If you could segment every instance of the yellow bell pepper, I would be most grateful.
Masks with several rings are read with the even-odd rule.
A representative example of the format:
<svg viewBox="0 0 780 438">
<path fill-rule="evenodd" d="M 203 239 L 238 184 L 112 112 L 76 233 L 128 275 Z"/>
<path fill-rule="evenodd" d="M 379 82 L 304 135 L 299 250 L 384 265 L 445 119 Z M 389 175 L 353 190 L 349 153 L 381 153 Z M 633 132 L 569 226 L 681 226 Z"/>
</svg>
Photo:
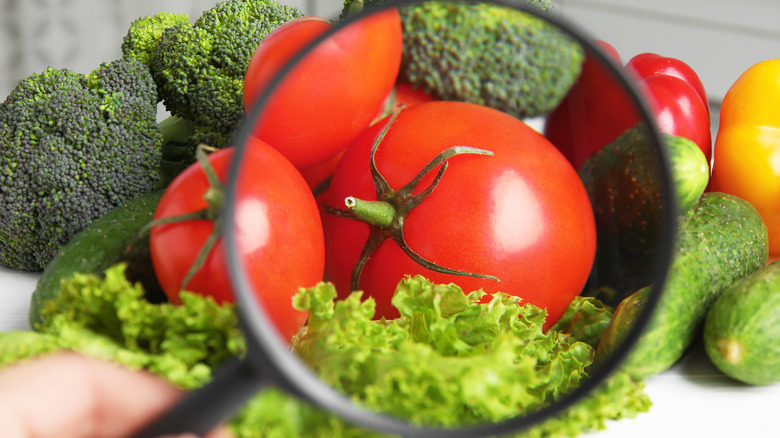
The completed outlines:
<svg viewBox="0 0 780 438">
<path fill-rule="evenodd" d="M 729 193 L 741 197 L 755 206 L 768 228 L 770 257 L 776 258 L 780 256 L 780 59 L 771 59 L 757 63 L 745 71 L 729 89 L 723 101 L 720 112 L 720 124 L 715 143 L 711 186 L 711 190 Z"/>
</svg>

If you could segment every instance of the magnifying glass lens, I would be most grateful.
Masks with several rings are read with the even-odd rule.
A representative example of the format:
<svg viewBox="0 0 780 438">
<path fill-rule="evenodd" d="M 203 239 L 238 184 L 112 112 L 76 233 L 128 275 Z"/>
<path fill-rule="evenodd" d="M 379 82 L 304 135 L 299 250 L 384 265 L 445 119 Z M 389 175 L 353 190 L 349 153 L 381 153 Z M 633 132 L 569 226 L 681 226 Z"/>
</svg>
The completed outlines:
<svg viewBox="0 0 780 438">
<path fill-rule="evenodd" d="M 247 73 L 247 120 L 238 137 L 227 200 L 226 253 L 249 351 L 237 369 L 258 387 L 275 386 L 330 413 L 341 427 L 418 437 L 494 436 L 529 427 L 561 414 L 588 396 L 616 371 L 643 330 L 666 279 L 675 232 L 676 204 L 664 142 L 634 82 L 597 41 L 534 2 L 399 1 L 395 2 L 351 2 L 337 22 L 308 17 L 282 25 L 261 43 Z M 647 287 L 647 299 L 605 348 L 600 348 L 615 307 L 626 296 Z M 276 253 L 272 263 L 256 254 Z"/>
<path fill-rule="evenodd" d="M 663 256 L 672 232 L 665 220 L 673 212 L 663 154 L 654 127 L 630 83 L 595 42 L 550 19 L 545 11 L 481 2 L 428 1 L 344 14 L 341 22 L 333 24 L 310 18 L 285 25 L 261 44 L 253 64 L 273 68 L 273 54 L 297 37 L 310 43 L 287 68 L 262 77 L 264 87 L 253 113 L 251 135 L 283 153 L 303 174 L 316 165 L 331 166 L 326 189 L 316 193 L 324 240 L 323 282 L 316 284 L 282 276 L 303 288 L 287 304 L 308 313 L 308 319 L 292 342 L 290 350 L 303 369 L 339 396 L 324 404 L 338 411 L 353 409 L 389 417 L 415 428 L 486 428 L 567 406 L 583 386 L 614 367 L 609 353 L 594 365 L 600 337 L 618 301 L 635 290 L 663 281 Z M 300 240 L 289 245 L 300 254 L 321 244 Z M 285 310 L 264 308 L 271 319 Z M 255 269 L 249 261 L 240 260 L 245 272 Z M 334 406 L 346 400 L 348 408 Z"/>
</svg>

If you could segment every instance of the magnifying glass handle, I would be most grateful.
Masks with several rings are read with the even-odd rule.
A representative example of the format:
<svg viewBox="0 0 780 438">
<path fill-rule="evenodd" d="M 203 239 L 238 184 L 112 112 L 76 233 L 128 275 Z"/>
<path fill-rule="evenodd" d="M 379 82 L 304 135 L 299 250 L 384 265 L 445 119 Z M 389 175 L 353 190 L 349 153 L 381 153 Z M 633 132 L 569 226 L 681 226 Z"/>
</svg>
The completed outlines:
<svg viewBox="0 0 780 438">
<path fill-rule="evenodd" d="M 188 433 L 193 433 L 198 436 L 203 436 L 234 413 L 265 385 L 265 380 L 244 360 L 232 359 L 218 370 L 211 382 L 185 396 L 181 401 L 134 436 L 134 438 L 157 438 L 161 436 Z"/>
</svg>

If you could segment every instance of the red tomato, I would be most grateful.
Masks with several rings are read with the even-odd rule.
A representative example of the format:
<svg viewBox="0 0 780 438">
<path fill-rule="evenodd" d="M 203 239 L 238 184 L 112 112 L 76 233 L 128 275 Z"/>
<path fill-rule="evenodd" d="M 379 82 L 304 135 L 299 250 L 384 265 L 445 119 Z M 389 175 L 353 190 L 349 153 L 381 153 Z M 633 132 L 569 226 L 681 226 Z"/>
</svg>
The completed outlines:
<svg viewBox="0 0 780 438">
<path fill-rule="evenodd" d="M 556 321 L 574 297 L 580 293 L 588 277 L 594 257 L 596 241 L 594 219 L 587 193 L 574 169 L 549 141 L 521 121 L 504 113 L 477 104 L 438 101 L 419 104 L 400 111 L 374 156 L 377 168 L 392 188 L 397 190 L 409 182 L 433 157 L 451 146 L 469 146 L 493 151 L 493 156 L 459 155 L 448 160 L 448 168 L 432 193 L 406 215 L 403 221 L 403 234 L 409 247 L 421 256 L 443 267 L 498 277 L 500 281 L 435 272 L 422 267 L 409 258 L 394 240 L 384 240 L 368 259 L 358 287 L 377 301 L 377 317 L 395 317 L 397 312 L 390 303 L 392 293 L 402 276 L 419 274 L 439 283 L 456 283 L 466 291 L 482 289 L 489 293 L 500 291 L 515 295 L 548 311 L 547 328 Z M 377 134 L 387 124 L 385 119 L 373 125 L 350 146 L 336 169 L 324 202 L 327 206 L 343 209 L 347 196 L 376 201 L 377 194 L 369 166 L 371 148 Z M 326 241 L 326 278 L 334 283 L 342 296 L 349 292 L 351 272 L 369 235 L 370 226 L 363 222 L 324 213 L 323 218 Z M 429 173 L 414 193 L 420 192 L 432 182 L 433 175 Z"/>
<path fill-rule="evenodd" d="M 255 122 L 253 134 L 277 149 L 299 169 L 308 168 L 335 155 L 352 141 L 372 121 L 395 84 L 400 66 L 402 50 L 402 39 L 400 18 L 396 9 L 388 9 L 356 21 L 332 34 L 310 51 L 286 76 L 265 105 L 261 116 Z M 331 28 L 330 22 L 317 17 L 304 17 L 289 22 L 277 28 L 260 43 L 250 62 L 245 79 L 244 103 L 247 108 L 251 107 L 270 82 L 299 51 Z"/>
<path fill-rule="evenodd" d="M 380 110 L 375 117 L 375 121 L 380 120 L 396 111 L 402 108 L 412 106 L 416 104 L 436 100 L 431 96 L 421 89 L 416 88 L 410 84 L 403 82 L 398 82 L 395 87 L 392 93 L 388 95 Z"/>
<path fill-rule="evenodd" d="M 247 268 L 247 275 L 260 300 L 271 316 L 281 335 L 289 339 L 302 327 L 307 314 L 293 309 L 291 299 L 300 287 L 312 286 L 322 279 L 324 268 L 324 238 L 318 210 L 311 191 L 297 170 L 278 152 L 260 140 L 251 140 L 242 158 L 243 166 L 236 187 L 237 199 L 234 223 L 223 226 L 235 226 L 241 259 Z M 150 235 L 150 249 L 153 265 L 160 284 L 171 301 L 177 303 L 181 284 L 207 239 L 214 231 L 214 222 L 207 220 L 189 220 L 181 222 L 153 226 Z M 187 169 L 172 182 L 163 195 L 155 212 L 155 219 L 173 217 L 202 210 L 209 207 L 204 195 L 210 186 L 205 173 L 198 163 Z M 234 295 L 228 272 L 224 243 L 220 237 L 202 266 L 185 286 L 186 290 L 213 297 L 219 302 L 234 302 Z M 227 148 L 210 154 L 209 161 L 224 185 L 235 148 Z"/>
<path fill-rule="evenodd" d="M 419 103 L 434 101 L 435 99 L 421 89 L 416 88 L 408 83 L 400 82 L 395 85 L 394 106 L 395 109 L 399 109 L 402 107 L 409 107 Z"/>
<path fill-rule="evenodd" d="M 332 175 L 345 150 L 344 148 L 335 155 L 327 160 L 310 167 L 300 170 L 301 174 L 309 185 L 313 192 L 320 191 L 322 187 Z"/>
</svg>

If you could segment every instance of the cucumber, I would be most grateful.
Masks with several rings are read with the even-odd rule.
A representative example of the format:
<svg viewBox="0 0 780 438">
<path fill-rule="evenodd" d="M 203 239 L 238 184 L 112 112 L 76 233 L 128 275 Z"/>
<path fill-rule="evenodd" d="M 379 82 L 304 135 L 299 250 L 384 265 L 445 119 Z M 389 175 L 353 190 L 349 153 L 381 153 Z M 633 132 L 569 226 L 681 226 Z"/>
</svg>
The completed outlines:
<svg viewBox="0 0 780 438">
<path fill-rule="evenodd" d="M 163 296 L 152 267 L 148 247 L 148 236 L 138 236 L 141 230 L 152 218 L 163 191 L 156 191 L 138 197 L 98 218 L 70 240 L 51 260 L 40 277 L 31 298 L 28 320 L 32 328 L 42 321 L 41 311 L 47 301 L 56 296 L 59 291 L 61 281 L 77 272 L 82 273 L 102 274 L 105 269 L 117 263 L 124 262 L 128 265 L 126 275 L 130 281 L 142 283 L 151 301 L 161 301 Z"/>
<path fill-rule="evenodd" d="M 661 221 L 668 212 L 663 210 L 665 205 L 661 192 L 661 163 L 644 124 L 639 123 L 586 160 L 579 172 L 591 200 L 596 221 L 598 241 L 596 261 L 592 275 L 590 287 L 599 293 L 598 297 L 614 306 L 625 297 L 651 282 L 656 272 L 654 268 Z M 679 214 L 683 214 L 697 204 L 709 181 L 709 166 L 703 153 L 694 142 L 686 138 L 661 133 L 670 166 L 674 195 L 677 201 Z"/>
<path fill-rule="evenodd" d="M 688 138 L 666 134 L 661 134 L 664 141 L 671 170 L 679 212 L 684 214 L 698 203 L 709 182 L 709 165 L 703 152 L 696 143 Z"/>
<path fill-rule="evenodd" d="M 750 203 L 732 195 L 721 193 L 706 193 L 695 207 L 680 219 L 674 255 L 664 290 L 647 328 L 621 367 L 635 378 L 642 379 L 666 370 L 679 360 L 692 342 L 699 337 L 708 309 L 721 293 L 738 279 L 745 277 L 765 266 L 768 258 L 768 242 L 767 229 L 758 212 Z M 612 320 L 604 332 L 596 351 L 596 362 L 602 362 L 608 359 L 633 327 L 635 319 L 647 301 L 650 290 L 650 285 L 625 298 L 616 308 Z"/>
<path fill-rule="evenodd" d="M 705 321 L 703 337 L 706 352 L 715 366 L 725 374 L 735 379 L 751 385 L 768 385 L 780 381 L 780 261 L 775 261 L 766 267 L 736 282 L 717 299 L 708 312 Z"/>
</svg>

